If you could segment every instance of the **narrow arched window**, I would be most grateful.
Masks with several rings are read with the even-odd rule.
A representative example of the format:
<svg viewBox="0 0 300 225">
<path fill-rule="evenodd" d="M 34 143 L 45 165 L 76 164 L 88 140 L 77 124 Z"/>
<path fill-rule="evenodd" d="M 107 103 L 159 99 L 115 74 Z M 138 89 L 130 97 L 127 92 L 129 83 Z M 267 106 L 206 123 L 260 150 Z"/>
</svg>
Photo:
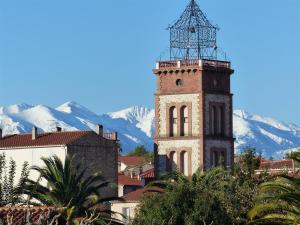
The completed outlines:
<svg viewBox="0 0 300 225">
<path fill-rule="evenodd" d="M 212 134 L 215 135 L 217 134 L 218 126 L 218 111 L 216 106 L 213 106 L 212 109 L 212 122 L 213 120 L 212 125 Z"/>
<path fill-rule="evenodd" d="M 225 134 L 225 117 L 224 110 L 224 106 L 221 106 L 220 109 L 220 135 L 224 136 Z"/>
<path fill-rule="evenodd" d="M 177 134 L 177 113 L 176 106 L 175 108 L 174 106 L 170 108 L 169 113 L 170 120 L 169 127 L 170 130 L 169 131 L 170 137 L 176 136 Z"/>
<path fill-rule="evenodd" d="M 171 151 L 173 152 L 170 152 L 169 157 L 169 170 L 171 171 L 175 171 L 177 167 L 176 164 L 177 160 L 177 156 L 175 151 Z"/>
<path fill-rule="evenodd" d="M 180 110 L 180 118 L 181 122 L 180 131 L 180 136 L 187 136 L 188 134 L 189 121 L 188 114 L 188 107 L 186 106 L 182 106 Z"/>
<path fill-rule="evenodd" d="M 184 175 L 188 176 L 188 153 L 186 151 L 182 151 L 180 154 L 180 170 Z"/>
<path fill-rule="evenodd" d="M 221 133 L 222 127 L 222 115 L 220 114 L 222 114 L 221 110 L 222 112 L 222 107 L 220 106 L 218 107 L 217 108 L 217 133 L 216 131 L 217 135 L 221 135 L 222 131 Z"/>
</svg>

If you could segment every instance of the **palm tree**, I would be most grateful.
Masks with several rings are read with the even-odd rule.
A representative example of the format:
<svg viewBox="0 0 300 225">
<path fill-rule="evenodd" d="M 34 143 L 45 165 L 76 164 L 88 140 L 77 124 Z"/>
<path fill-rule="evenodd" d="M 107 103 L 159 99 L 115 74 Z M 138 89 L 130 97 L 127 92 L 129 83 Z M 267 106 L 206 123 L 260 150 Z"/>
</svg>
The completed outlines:
<svg viewBox="0 0 300 225">
<path fill-rule="evenodd" d="M 260 191 L 257 204 L 254 207 L 249 213 L 250 220 L 249 224 L 275 224 L 296 225 L 300 224 L 300 177 L 293 177 L 286 175 L 278 175 L 274 181 L 263 183 L 260 187 Z M 288 157 L 292 159 L 297 163 L 300 163 L 300 151 L 289 153 Z"/>
<path fill-rule="evenodd" d="M 23 194 L 29 195 L 29 200 L 32 198 L 45 205 L 50 206 L 54 206 L 60 208 L 67 208 L 67 216 L 70 217 L 82 216 L 92 208 L 98 204 L 105 203 L 109 201 L 119 199 L 117 198 L 100 198 L 99 190 L 110 186 L 110 182 L 104 180 L 102 176 L 98 173 L 87 176 L 86 175 L 87 168 L 81 168 L 80 164 L 76 166 L 72 165 L 73 157 L 67 156 L 63 163 L 57 155 L 49 158 L 41 158 L 45 165 L 44 167 L 33 166 L 32 169 L 40 173 L 40 177 L 38 181 L 27 179 L 23 189 Z M 47 181 L 47 186 L 40 184 L 41 179 Z"/>
</svg>

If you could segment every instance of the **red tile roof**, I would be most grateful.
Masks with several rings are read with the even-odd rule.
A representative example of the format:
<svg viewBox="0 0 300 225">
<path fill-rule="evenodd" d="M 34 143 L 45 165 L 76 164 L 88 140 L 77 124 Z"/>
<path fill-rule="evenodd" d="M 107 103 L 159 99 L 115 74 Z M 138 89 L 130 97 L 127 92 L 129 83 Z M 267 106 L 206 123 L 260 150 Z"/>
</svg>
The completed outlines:
<svg viewBox="0 0 300 225">
<path fill-rule="evenodd" d="M 118 174 L 118 184 L 132 186 L 142 186 L 142 181 L 135 178 L 132 178 L 123 174 Z"/>
<path fill-rule="evenodd" d="M 140 174 L 140 177 L 145 178 L 155 178 L 154 169 L 153 167 L 152 169 L 150 169 Z"/>
<path fill-rule="evenodd" d="M 145 158 L 144 157 L 134 156 L 118 156 L 118 161 L 123 163 L 128 166 L 135 166 L 143 164 L 145 162 Z"/>
<path fill-rule="evenodd" d="M 162 192 L 163 190 L 159 188 L 155 187 L 151 187 L 153 188 L 147 188 L 139 189 L 135 191 L 129 193 L 123 196 L 122 199 L 127 202 L 138 202 L 144 195 L 153 193 L 154 192 Z"/>
<path fill-rule="evenodd" d="M 70 143 L 84 136 L 95 132 L 91 131 L 72 131 L 70 132 L 61 132 L 43 133 L 39 133 L 36 139 L 32 141 L 32 134 L 18 134 L 6 136 L 1 139 L 0 140 L 0 148 L 4 148 L 25 147 L 41 146 L 58 145 L 65 145 Z"/>
<path fill-rule="evenodd" d="M 21 207 L 1 207 L 0 210 L 0 217 L 4 223 L 5 225 L 8 217 L 12 219 L 12 224 L 15 225 L 22 225 L 26 224 L 26 216 L 28 211 L 30 211 L 31 215 L 31 219 L 33 223 L 37 223 L 41 215 L 45 215 L 46 216 L 50 214 L 57 214 L 57 209 L 56 209 L 52 207 L 25 207 L 19 206 Z"/>
<path fill-rule="evenodd" d="M 260 165 L 259 170 L 267 170 L 282 169 L 280 170 L 289 169 L 294 169 L 293 160 L 287 159 L 289 160 L 262 160 Z"/>
</svg>

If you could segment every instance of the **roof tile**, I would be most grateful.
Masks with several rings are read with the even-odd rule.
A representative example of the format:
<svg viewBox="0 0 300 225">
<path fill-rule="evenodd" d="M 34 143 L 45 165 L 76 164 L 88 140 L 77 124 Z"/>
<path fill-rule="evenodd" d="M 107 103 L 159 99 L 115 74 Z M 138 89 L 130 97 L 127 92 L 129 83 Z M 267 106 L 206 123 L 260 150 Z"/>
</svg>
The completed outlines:
<svg viewBox="0 0 300 225">
<path fill-rule="evenodd" d="M 95 133 L 92 131 L 71 131 L 67 132 L 55 132 L 43 133 L 39 133 L 36 139 L 32 141 L 32 135 L 30 134 L 18 134 L 10 135 L 6 136 L 1 139 L 0 140 L 0 148 L 6 148 L 27 147 L 39 146 L 60 145 L 65 145 L 71 143 L 71 142 L 91 133 Z"/>
</svg>

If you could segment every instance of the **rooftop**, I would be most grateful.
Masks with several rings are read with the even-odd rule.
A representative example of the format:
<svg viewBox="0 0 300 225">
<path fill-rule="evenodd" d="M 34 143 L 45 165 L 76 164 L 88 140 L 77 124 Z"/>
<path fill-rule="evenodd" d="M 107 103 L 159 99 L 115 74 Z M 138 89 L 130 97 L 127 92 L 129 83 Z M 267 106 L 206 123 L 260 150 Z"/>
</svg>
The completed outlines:
<svg viewBox="0 0 300 225">
<path fill-rule="evenodd" d="M 162 192 L 162 189 L 155 187 L 151 187 L 153 188 L 145 188 L 139 189 L 135 191 L 129 193 L 123 196 L 122 199 L 123 199 L 127 202 L 138 202 L 141 198 L 147 194 L 151 194 L 152 191 L 152 193 L 155 192 Z"/>
<path fill-rule="evenodd" d="M 144 172 L 139 175 L 141 178 L 155 178 L 155 175 L 154 168 L 151 169 Z"/>
<path fill-rule="evenodd" d="M 19 207 L 1 207 L 0 210 L 0 217 L 4 223 L 5 225 L 8 217 L 12 219 L 12 224 L 15 225 L 22 225 L 26 224 L 26 216 L 28 212 L 28 210 L 31 214 L 31 219 L 33 223 L 37 223 L 39 220 L 41 216 L 47 216 L 50 214 L 56 214 L 59 210 L 52 207 L 37 206 L 31 207 L 27 207 L 21 206 Z"/>
<path fill-rule="evenodd" d="M 141 165 L 145 162 L 145 158 L 140 156 L 118 156 L 118 161 L 123 163 L 128 166 L 134 166 Z"/>
<path fill-rule="evenodd" d="M 290 169 L 294 169 L 294 164 L 293 160 L 289 159 L 285 159 L 287 160 L 262 160 L 260 165 L 259 170 L 281 170 Z"/>
<path fill-rule="evenodd" d="M 34 140 L 32 137 L 33 133 L 6 135 L 8 136 L 0 137 L 0 148 L 7 148 L 30 147 L 53 146 L 60 146 L 69 144 L 78 139 L 87 135 L 93 134 L 98 135 L 93 131 L 59 131 L 55 132 L 36 133 L 36 137 Z M 104 133 L 102 137 L 107 138 Z"/>
<path fill-rule="evenodd" d="M 123 174 L 118 174 L 118 184 L 130 186 L 142 186 L 142 181 L 136 178 L 132 178 L 129 176 L 127 176 Z"/>
</svg>

